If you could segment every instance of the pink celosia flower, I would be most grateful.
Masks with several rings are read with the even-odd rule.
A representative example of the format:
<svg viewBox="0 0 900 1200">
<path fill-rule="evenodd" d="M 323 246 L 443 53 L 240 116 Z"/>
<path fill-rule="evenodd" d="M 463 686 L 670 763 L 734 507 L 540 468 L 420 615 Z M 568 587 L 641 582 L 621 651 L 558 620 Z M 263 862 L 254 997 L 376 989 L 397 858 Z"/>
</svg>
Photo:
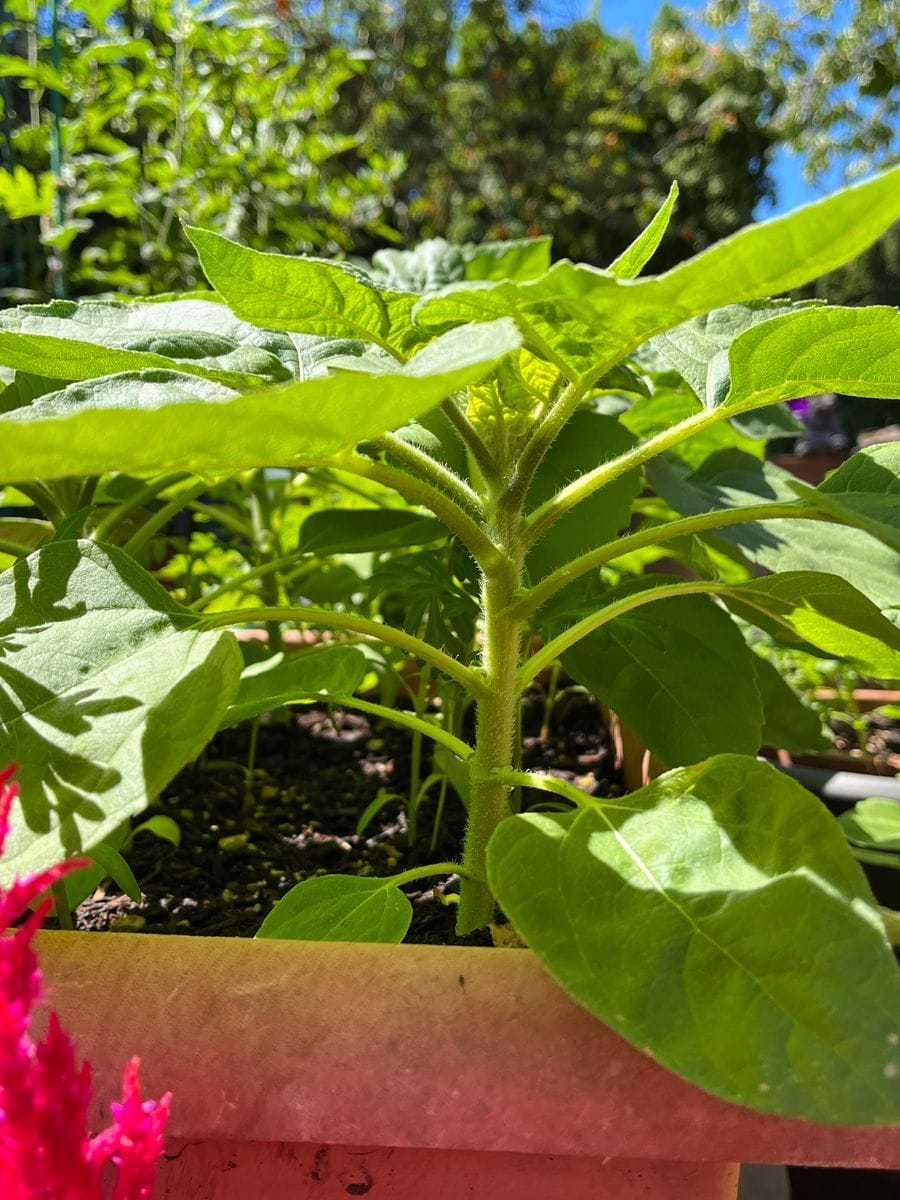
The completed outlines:
<svg viewBox="0 0 900 1200">
<path fill-rule="evenodd" d="M 44 891 L 69 871 L 83 864 L 75 861 L 15 880 L 5 889 L 0 888 L 0 1197 L 4 1200 L 101 1200 L 100 1172 L 109 1159 L 119 1168 L 113 1200 L 150 1200 L 156 1163 L 163 1149 L 163 1133 L 170 1102 L 169 1093 L 159 1101 L 140 1101 L 137 1058 L 125 1067 L 122 1103 L 111 1103 L 112 1126 L 91 1139 L 87 1131 L 87 1112 L 91 1096 L 89 1063 L 78 1066 L 70 1040 L 52 1012 L 44 1041 L 35 1041 L 30 1034 L 30 1013 L 40 994 L 41 974 L 31 943 L 51 904 L 43 900 L 16 930 L 11 926 Z M 0 854 L 8 832 L 10 808 L 18 793 L 13 766 L 0 771 Z"/>
</svg>

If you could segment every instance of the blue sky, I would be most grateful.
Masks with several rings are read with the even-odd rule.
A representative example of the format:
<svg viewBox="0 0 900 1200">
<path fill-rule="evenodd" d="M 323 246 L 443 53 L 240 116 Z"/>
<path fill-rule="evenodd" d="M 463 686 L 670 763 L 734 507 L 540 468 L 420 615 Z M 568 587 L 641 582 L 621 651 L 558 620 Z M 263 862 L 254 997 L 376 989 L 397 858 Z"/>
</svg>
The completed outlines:
<svg viewBox="0 0 900 1200">
<path fill-rule="evenodd" d="M 588 16 L 595 16 L 609 33 L 632 36 L 643 53 L 647 51 L 647 34 L 654 17 L 661 6 L 662 0 L 544 0 L 538 6 L 550 17 L 561 22 Z M 760 208 L 756 216 L 763 217 L 787 211 L 837 189 L 841 183 L 838 170 L 829 178 L 810 186 L 803 178 L 799 161 L 786 151 L 780 151 L 773 162 L 771 174 L 776 186 L 777 198 L 774 207 L 768 202 Z M 674 0 L 675 5 L 683 10 L 698 10 L 705 6 L 702 0 Z"/>
</svg>

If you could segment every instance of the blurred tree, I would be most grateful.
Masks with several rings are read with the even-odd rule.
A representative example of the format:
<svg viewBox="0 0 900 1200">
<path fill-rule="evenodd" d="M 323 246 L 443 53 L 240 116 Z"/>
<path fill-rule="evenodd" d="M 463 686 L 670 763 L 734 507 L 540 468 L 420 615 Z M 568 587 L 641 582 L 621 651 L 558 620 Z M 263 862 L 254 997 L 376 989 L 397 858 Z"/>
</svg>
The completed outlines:
<svg viewBox="0 0 900 1200">
<path fill-rule="evenodd" d="M 444 68 L 431 61 L 428 79 L 432 94 L 427 120 L 416 116 L 414 107 L 399 103 L 382 113 L 383 140 L 406 151 L 407 167 L 397 184 L 397 218 L 407 238 L 440 235 L 461 241 L 552 232 L 555 253 L 604 266 L 625 246 L 664 198 L 672 178 L 683 188 L 675 219 L 655 264 L 668 265 L 748 223 L 759 200 L 771 193 L 766 171 L 774 140 L 766 129 L 775 101 L 768 77 L 738 55 L 709 46 L 688 29 L 673 8 L 664 8 L 654 25 L 649 62 L 642 62 L 632 42 L 607 35 L 594 20 L 546 30 L 534 15 L 515 21 L 502 0 L 471 0 Z M 409 23 L 421 40 L 429 35 L 425 24 Z M 521 2 L 517 8 L 533 13 L 533 5 Z"/>
<path fill-rule="evenodd" d="M 732 43 L 737 33 L 751 60 L 768 64 L 779 76 L 785 89 L 774 119 L 775 132 L 803 156 L 806 177 L 816 178 L 838 161 L 848 177 L 859 176 L 898 160 L 898 114 L 900 110 L 900 0 L 793 0 L 789 4 L 754 0 L 710 0 L 701 19 L 719 28 Z"/>
<path fill-rule="evenodd" d="M 7 0 L 0 26 L 6 57 L 1 60 L 0 240 L 28 251 L 1 256 L 0 299 L 44 298 L 58 291 L 63 272 L 73 293 L 155 293 L 202 284 L 194 256 L 180 232 L 180 217 L 262 248 L 369 255 L 381 245 L 439 235 L 464 241 L 552 233 L 557 254 L 605 265 L 631 240 L 663 200 L 674 177 L 682 187 L 678 212 L 654 265 L 666 266 L 745 224 L 770 188 L 766 171 L 774 142 L 769 122 L 779 100 L 765 72 L 736 53 L 709 45 L 667 7 L 655 24 L 648 61 L 642 60 L 632 42 L 607 35 L 595 20 L 544 26 L 532 0 L 471 0 L 463 5 L 401 0 L 72 0 L 60 5 L 58 72 L 52 66 L 51 6 L 28 0 Z M 53 96 L 61 96 L 61 170 L 52 170 Z"/>
</svg>

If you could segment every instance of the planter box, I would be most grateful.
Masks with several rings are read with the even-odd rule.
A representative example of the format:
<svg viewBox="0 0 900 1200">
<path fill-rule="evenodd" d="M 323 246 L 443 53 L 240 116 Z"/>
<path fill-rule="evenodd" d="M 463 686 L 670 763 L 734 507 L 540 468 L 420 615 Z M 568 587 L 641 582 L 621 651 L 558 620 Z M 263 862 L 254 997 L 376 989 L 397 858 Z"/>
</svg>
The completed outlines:
<svg viewBox="0 0 900 1200">
<path fill-rule="evenodd" d="M 900 1168 L 900 1130 L 825 1127 L 759 1115 L 708 1096 L 669 1073 L 575 1005 L 528 951 L 51 932 L 40 935 L 39 951 L 50 1001 L 93 1065 L 99 1125 L 103 1103 L 117 1095 L 124 1062 L 139 1053 L 146 1094 L 172 1090 L 171 1154 L 161 1166 L 158 1200 L 329 1200 L 372 1193 L 373 1200 L 513 1200 L 596 1200 L 734 1200 L 739 1161 Z"/>
</svg>

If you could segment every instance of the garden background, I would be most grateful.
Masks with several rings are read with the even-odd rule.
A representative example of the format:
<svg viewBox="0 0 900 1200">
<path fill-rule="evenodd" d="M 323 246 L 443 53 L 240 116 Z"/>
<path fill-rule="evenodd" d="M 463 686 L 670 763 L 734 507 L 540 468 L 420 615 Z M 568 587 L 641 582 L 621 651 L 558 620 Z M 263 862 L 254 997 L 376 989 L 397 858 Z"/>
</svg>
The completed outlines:
<svg viewBox="0 0 900 1200">
<path fill-rule="evenodd" d="M 677 178 L 682 194 L 655 268 L 664 269 L 779 205 L 773 171 L 788 150 L 804 168 L 810 190 L 841 175 L 864 175 L 896 159 L 897 0 L 797 0 L 789 4 L 716 0 L 681 11 L 663 4 L 642 36 L 650 4 L 632 5 L 638 40 L 606 32 L 601 4 L 488 0 L 443 5 L 424 0 L 241 1 L 117 0 L 11 0 L 0 9 L 0 305 L 97 294 L 141 295 L 206 285 L 179 225 L 181 218 L 260 248 L 368 257 L 377 248 L 438 236 L 461 242 L 552 233 L 555 255 L 605 266 L 652 216 Z M 898 303 L 900 232 L 893 230 L 857 262 L 817 288 L 835 303 Z"/>
</svg>

